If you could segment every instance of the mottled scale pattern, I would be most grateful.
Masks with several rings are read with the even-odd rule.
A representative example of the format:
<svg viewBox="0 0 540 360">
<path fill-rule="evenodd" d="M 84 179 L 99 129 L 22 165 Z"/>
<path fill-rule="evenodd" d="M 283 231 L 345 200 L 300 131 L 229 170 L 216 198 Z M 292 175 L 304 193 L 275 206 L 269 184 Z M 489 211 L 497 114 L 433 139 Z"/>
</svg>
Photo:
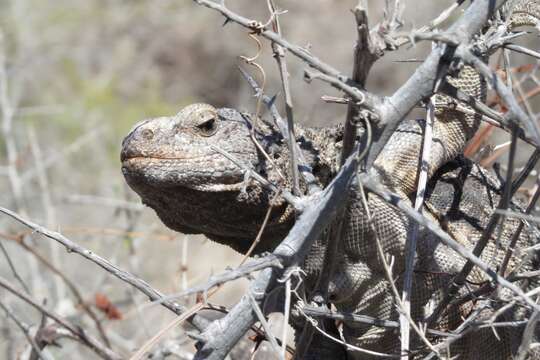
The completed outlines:
<svg viewBox="0 0 540 360">
<path fill-rule="evenodd" d="M 245 253 L 258 232 L 269 205 L 273 207 L 272 215 L 255 252 L 272 250 L 287 234 L 296 219 L 291 207 L 247 177 L 245 171 L 213 149 L 217 147 L 231 154 L 246 166 L 282 186 L 290 186 L 290 163 L 283 139 L 271 126 L 232 109 L 216 109 L 206 104 L 195 104 L 186 107 L 176 116 L 148 120 L 137 125 L 124 140 L 122 152 L 123 171 L 128 183 L 171 229 L 187 233 L 203 233 L 211 239 Z M 329 285 L 329 300 L 338 310 L 363 314 L 386 320 L 397 320 L 399 315 L 374 240 L 379 237 L 385 254 L 393 257 L 393 274 L 400 292 L 405 259 L 405 245 L 410 227 L 409 220 L 398 210 L 373 194 L 367 194 L 367 205 L 373 218 L 370 223 L 358 187 L 350 192 L 344 220 L 345 235 L 338 244 L 337 264 Z M 483 169 L 460 156 L 468 140 L 474 135 L 479 123 L 477 117 L 456 111 L 454 100 L 438 93 L 433 99 L 436 109 L 429 163 L 429 182 L 423 214 L 439 224 L 457 241 L 471 250 L 479 239 L 501 196 L 501 185 Z M 444 296 L 444 290 L 466 262 L 422 227 L 419 231 L 413 279 L 412 318 L 418 321 L 425 319 Z M 406 121 L 399 126 L 375 162 L 374 171 L 383 184 L 409 204 L 414 196 L 424 123 L 420 121 Z M 327 185 L 337 168 L 344 128 L 304 129 L 298 126 L 296 139 L 321 186 Z M 511 359 L 519 345 L 522 327 L 498 330 L 496 335 L 488 328 L 470 332 L 450 347 L 448 357 L 456 356 L 460 359 Z M 376 351 L 399 354 L 399 331 L 374 326 L 346 323 L 344 327 L 345 340 L 351 344 Z M 434 325 L 441 331 L 453 331 L 470 312 L 488 304 L 481 317 L 488 319 L 497 307 L 513 297 L 507 290 L 500 289 L 487 300 L 476 299 L 454 308 Z M 537 25 L 540 12 L 539 0 L 510 0 L 507 19 L 510 28 L 526 25 Z M 501 230 L 501 237 L 497 240 L 497 228 L 481 258 L 495 269 L 499 265 L 519 220 L 508 219 Z M 316 333 L 306 359 L 370 359 L 366 355 L 351 351 L 344 355 L 343 348 Z M 447 81 L 480 101 L 485 99 L 485 83 L 472 68 L 466 66 L 449 74 Z M 308 294 L 323 269 L 327 238 L 323 236 L 316 240 L 304 264 Z M 521 271 L 538 268 L 539 259 L 518 254 L 513 257 L 509 267 L 513 269 L 522 265 Z M 478 288 L 487 279 L 482 272 L 474 269 L 458 297 Z M 536 244 L 540 237 L 536 229 L 526 226 L 519 240 L 518 247 Z M 530 315 L 523 308 L 513 307 L 496 320 L 518 320 Z M 413 358 L 422 358 L 427 348 L 412 334 Z M 253 133 L 273 161 L 262 155 L 251 139 Z M 526 290 L 538 286 L 538 280 L 527 283 L 522 280 L 516 283 Z"/>
<path fill-rule="evenodd" d="M 372 316 L 382 319 L 398 320 L 398 314 L 382 264 L 375 245 L 375 235 L 371 230 L 357 191 L 352 191 L 346 224 L 350 224 L 339 251 L 339 259 L 335 277 L 331 283 L 330 289 L 332 302 L 339 310 Z M 485 170 L 465 159 L 459 158 L 446 164 L 434 174 L 429 185 L 424 212 L 435 221 L 444 218 L 452 235 L 466 247 L 472 249 L 486 225 L 501 196 L 500 184 Z M 419 234 L 413 286 L 412 317 L 418 321 L 427 317 L 435 304 L 441 301 L 450 282 L 465 262 L 430 232 L 421 229 Z M 396 209 L 376 196 L 370 195 L 368 203 L 380 239 L 386 254 L 394 256 L 394 272 L 397 288 L 401 291 L 406 235 L 410 225 L 408 219 Z M 485 359 L 509 359 L 521 334 L 522 328 L 516 330 L 500 329 L 497 338 L 489 328 L 472 332 L 451 346 L 450 351 L 452 355 L 460 354 L 460 359 L 478 359 L 478 353 L 490 355 Z M 379 352 L 396 353 L 399 349 L 399 338 L 396 331 L 368 325 L 345 325 L 345 336 L 351 344 Z M 500 263 L 508 245 L 508 240 L 520 222 L 509 218 L 504 227 L 500 242 L 496 242 L 497 228 L 481 258 L 495 268 Z M 455 329 L 473 308 L 478 308 L 479 302 L 466 302 L 442 318 L 435 327 L 443 331 Z M 460 295 L 477 288 L 487 280 L 481 271 L 473 271 Z M 539 232 L 526 228 L 519 240 L 518 246 L 528 246 L 538 241 Z M 497 320 L 501 321 L 518 319 L 525 315 L 514 309 Z M 501 300 L 508 300 L 513 297 L 507 290 L 500 290 L 498 294 Z M 364 354 L 350 352 L 350 357 L 361 359 L 370 358 Z M 493 315 L 493 309 L 487 309 L 480 319 Z M 512 267 L 520 264 L 521 259 L 514 257 Z M 532 269 L 533 264 L 525 263 L 522 270 Z M 423 345 L 414 336 L 413 347 Z"/>
<path fill-rule="evenodd" d="M 512 29 L 522 26 L 535 26 L 540 29 L 540 0 L 514 0 L 512 1 L 508 1 L 505 5 L 506 11 L 510 13 L 508 20 L 509 27 Z"/>
<path fill-rule="evenodd" d="M 435 120 L 433 128 L 433 142 L 430 152 L 428 176 L 430 180 L 424 211 L 425 215 L 438 222 L 462 245 L 472 250 L 485 228 L 501 196 L 500 183 L 485 170 L 460 157 L 466 144 L 474 135 L 479 125 L 479 116 L 456 111 L 456 100 L 438 93 L 433 99 L 435 107 Z M 380 238 L 385 254 L 393 257 L 393 272 L 398 290 L 401 291 L 405 257 L 405 244 L 410 227 L 409 220 L 399 211 L 376 196 L 369 194 L 367 203 L 373 218 L 374 233 L 356 188 L 351 193 L 345 223 L 347 227 L 346 234 L 340 242 L 337 269 L 330 285 L 331 300 L 338 310 L 367 315 L 382 319 L 397 320 L 399 315 L 375 243 L 375 237 Z M 425 319 L 442 299 L 449 284 L 466 262 L 429 232 L 420 228 L 413 281 L 412 318 L 419 322 Z M 424 125 L 424 121 L 406 121 L 399 126 L 375 162 L 375 168 L 380 180 L 412 206 L 411 198 L 415 195 L 417 174 Z M 510 359 L 519 345 L 523 327 L 498 329 L 496 334 L 489 328 L 472 331 L 451 346 L 447 355 L 465 359 Z M 348 324 L 343 326 L 346 340 L 353 345 L 380 352 L 398 354 L 400 347 L 399 333 L 395 330 L 360 324 Z M 481 258 L 495 269 L 501 264 L 510 239 L 520 221 L 507 218 L 502 229 L 496 228 Z M 468 314 L 483 305 L 489 306 L 482 313 L 479 319 L 490 319 L 499 304 L 476 300 L 463 303 L 443 316 L 435 326 L 442 331 L 450 331 L 458 327 Z M 447 81 L 465 93 L 481 101 L 486 101 L 486 83 L 472 67 L 464 66 L 458 73 L 447 77 Z M 512 26 L 531 25 L 531 19 L 536 20 L 540 5 L 522 2 L 516 5 Z M 473 269 L 458 297 L 477 289 L 488 279 L 483 272 Z M 525 228 L 518 242 L 518 248 L 538 243 L 539 235 L 537 230 Z M 522 319 L 528 314 L 515 307 L 498 317 L 498 322 Z M 521 264 L 522 258 L 514 256 L 511 260 L 510 267 L 522 266 L 522 271 L 536 267 L 531 258 L 527 263 Z M 500 288 L 494 299 L 503 302 L 511 300 L 513 295 Z M 413 334 L 412 350 L 419 350 L 426 346 Z M 369 359 L 367 354 L 351 351 L 348 358 Z M 519 12 L 528 11 L 532 6 L 535 11 L 525 16 Z M 307 263 L 314 262 L 316 257 L 308 257 Z M 414 358 L 423 358 L 421 352 Z M 458 104 L 470 110 L 466 104 Z"/>
<path fill-rule="evenodd" d="M 374 165 L 386 186 L 394 191 L 406 196 L 414 192 L 416 188 L 418 161 L 420 155 L 424 125 L 424 121 L 405 121 L 395 132 L 377 159 Z M 441 94 L 436 94 L 433 99 L 436 119 L 433 125 L 433 137 L 429 160 L 428 179 L 443 164 L 453 159 L 463 151 L 463 147 L 472 137 L 478 128 L 480 121 L 480 117 L 455 110 L 456 101 L 448 96 Z M 468 66 L 464 66 L 456 77 L 447 76 L 447 81 L 469 95 L 484 102 L 486 95 L 486 86 L 485 82 L 476 71 Z M 470 109 L 466 104 L 460 103 L 461 106 Z"/>
</svg>

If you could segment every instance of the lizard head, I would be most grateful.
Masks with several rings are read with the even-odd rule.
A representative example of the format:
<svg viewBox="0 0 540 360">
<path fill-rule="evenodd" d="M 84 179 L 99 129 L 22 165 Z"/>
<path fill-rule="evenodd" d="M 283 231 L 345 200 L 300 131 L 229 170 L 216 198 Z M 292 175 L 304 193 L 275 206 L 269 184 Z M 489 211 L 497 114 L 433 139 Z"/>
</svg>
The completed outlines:
<svg viewBox="0 0 540 360">
<path fill-rule="evenodd" d="M 214 149 L 221 149 L 229 153 L 246 166 L 254 166 L 258 159 L 257 151 L 250 137 L 248 120 L 236 110 L 228 109 L 218 109 L 206 104 L 193 104 L 182 109 L 177 115 L 170 117 L 161 117 L 142 121 L 135 126 L 123 141 L 121 155 L 123 173 L 129 184 L 136 188 L 139 182 L 161 188 L 182 186 L 191 189 L 208 192 L 219 192 L 240 190 L 244 177 L 244 170 Z"/>
<path fill-rule="evenodd" d="M 269 206 L 272 195 L 252 179 L 246 177 L 243 166 L 258 172 L 268 178 L 272 177 L 272 166 L 267 167 L 265 158 L 260 154 L 251 137 L 251 124 L 247 116 L 233 109 L 218 109 L 206 104 L 194 104 L 184 108 L 176 116 L 155 118 L 139 122 L 123 140 L 121 155 L 122 171 L 128 184 L 141 198 L 144 203 L 154 209 L 165 225 L 174 230 L 189 234 L 201 233 L 212 239 L 230 246 L 241 252 L 246 251 L 258 232 Z M 268 225 L 257 251 L 265 251 L 271 249 L 277 239 L 285 234 L 292 222 L 283 216 L 287 206 L 279 203 Z M 272 131 L 263 133 L 258 128 L 255 135 L 262 143 L 275 144 L 280 142 L 272 140 Z M 226 157 L 224 153 L 231 154 L 235 162 Z"/>
</svg>

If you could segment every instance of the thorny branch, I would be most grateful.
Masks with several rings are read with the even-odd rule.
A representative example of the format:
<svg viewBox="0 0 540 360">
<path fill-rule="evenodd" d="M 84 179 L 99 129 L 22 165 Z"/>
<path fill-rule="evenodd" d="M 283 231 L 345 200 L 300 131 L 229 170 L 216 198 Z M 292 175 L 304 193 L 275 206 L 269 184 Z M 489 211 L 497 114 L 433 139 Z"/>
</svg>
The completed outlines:
<svg viewBox="0 0 540 360">
<path fill-rule="evenodd" d="M 0 207 L 0 212 L 9 216 L 40 234 L 59 243 L 65 247 L 69 252 L 73 252 L 93 262 L 111 274 L 134 287 L 146 295 L 152 301 L 160 300 L 165 296 L 153 288 L 149 284 L 130 273 L 119 268 L 100 256 L 72 241 L 61 234 L 45 228 L 31 221 L 25 219 L 16 213 L 2 207 Z M 181 314 L 185 311 L 184 307 L 177 303 L 169 301 L 163 301 L 162 305 L 177 314 Z M 196 315 L 189 320 L 194 326 L 200 329 L 204 329 L 208 321 L 199 315 Z"/>
<path fill-rule="evenodd" d="M 48 310 L 27 295 L 19 291 L 12 285 L 4 279 L 0 277 L 0 287 L 3 288 L 24 301 L 59 324 L 66 329 L 79 341 L 85 344 L 90 348 L 98 355 L 104 359 L 113 360 L 118 360 L 122 358 L 95 339 L 83 329 L 75 326 L 69 323 L 56 314 Z"/>
<path fill-rule="evenodd" d="M 426 334 L 446 340 L 433 347 L 431 357 L 474 328 L 525 325 L 525 333 L 518 356 L 524 357 L 529 347 L 540 309 L 533 297 L 534 291 L 525 292 L 512 282 L 514 277 L 505 278 L 507 266 L 517 235 L 513 240 L 500 270 L 492 269 L 480 257 L 483 247 L 500 219 L 507 214 L 502 211 L 495 212 L 476 248 L 472 252 L 457 242 L 432 220 L 422 215 L 420 198 L 414 209 L 381 185 L 369 172 L 378 155 L 405 116 L 421 101 L 433 95 L 436 81 L 447 74 L 439 71 L 441 64 L 450 60 L 462 61 L 475 67 L 488 81 L 509 109 L 506 115 L 476 101 L 444 81 L 439 90 L 470 106 L 487 121 L 512 133 L 511 148 L 504 196 L 498 208 L 507 210 L 511 198 L 526 178 L 540 155 L 540 132 L 534 118 L 521 109 L 510 87 L 472 52 L 473 36 L 505 1 L 476 0 L 446 32 L 435 30 L 464 1 L 458 0 L 427 25 L 404 35 L 395 32 L 402 25 L 398 15 L 399 1 L 394 1 L 394 9 L 381 25 L 369 31 L 366 9 L 359 4 L 353 11 L 357 22 L 358 39 L 355 50 L 353 75 L 349 78 L 302 47 L 285 40 L 280 30 L 278 11 L 272 1 L 268 1 L 271 18 L 265 25 L 244 17 L 228 9 L 223 1 L 194 0 L 199 4 L 218 11 L 229 20 L 248 28 L 254 37 L 263 37 L 271 42 L 278 65 L 285 97 L 286 123 L 280 116 L 272 99 L 264 95 L 256 83 L 245 74 L 254 89 L 269 108 L 284 138 L 288 140 L 291 155 L 292 193 L 268 182 L 265 178 L 253 172 L 259 182 L 285 197 L 300 213 L 294 227 L 273 253 L 218 276 L 214 276 L 205 284 L 188 289 L 178 295 L 166 296 L 150 287 L 147 283 L 70 240 L 61 234 L 47 229 L 1 206 L 0 211 L 39 233 L 62 244 L 69 251 L 81 255 L 177 314 L 186 315 L 184 307 L 172 301 L 175 297 L 208 290 L 223 283 L 261 271 L 252 282 L 248 293 L 221 319 L 211 322 L 196 314 L 189 319 L 203 333 L 192 336 L 200 341 L 196 358 L 222 359 L 255 322 L 259 321 L 266 330 L 266 335 L 277 355 L 285 356 L 266 323 L 264 306 L 269 294 L 280 288 L 279 277 L 301 264 L 314 240 L 333 224 L 331 234 L 334 246 L 343 235 L 339 219 L 343 217 L 348 191 L 360 165 L 355 154 L 358 150 L 356 130 L 359 117 L 373 124 L 375 143 L 370 148 L 365 166 L 368 172 L 358 175 L 359 182 L 372 192 L 398 208 L 415 222 L 429 230 L 468 262 L 455 282 L 460 286 L 474 265 L 486 273 L 493 283 L 510 290 L 521 304 L 533 310 L 532 318 L 519 324 L 483 323 L 475 320 L 479 312 L 473 313 L 454 331 L 448 333 L 428 328 Z M 284 55 L 286 50 L 315 70 L 305 69 L 306 80 L 319 79 L 344 92 L 348 97 L 343 101 L 348 104 L 341 169 L 329 186 L 323 190 L 317 188 L 311 169 L 304 169 L 305 160 L 295 140 L 292 99 Z M 428 40 L 438 43 L 412 76 L 389 97 L 378 96 L 365 90 L 365 82 L 372 64 L 387 51 L 418 40 Z M 0 48 L 0 101 L 8 161 L 7 170 L 17 208 L 22 199 L 21 184 L 33 177 L 37 169 L 19 176 L 16 166 L 17 150 L 10 139 L 14 111 L 8 97 L 4 58 Z M 72 337 L 86 344 L 103 358 L 116 360 L 119 356 L 85 332 L 44 307 L 6 281 L 0 278 L 0 285 L 53 320 Z M 400 324 L 395 321 L 355 314 L 341 313 L 304 304 L 301 311 L 309 316 L 400 329 Z M 527 166 L 512 183 L 517 137 L 537 147 Z M 35 357 L 43 357 L 40 346 L 30 334 L 27 327 L 3 302 L 0 306 L 24 333 L 33 349 Z M 320 284 L 323 303 L 335 255 L 329 246 Z M 85 304 L 76 289 L 63 274 L 37 253 L 27 249 L 51 270 L 63 279 L 80 303 Z M 527 48 L 505 42 L 499 46 L 537 58 L 540 54 Z M 300 196 L 298 171 L 309 186 L 308 196 Z M 289 308 L 293 282 L 290 276 L 285 279 L 287 291 L 285 309 Z M 406 257 L 409 276 L 412 271 L 414 256 L 414 243 Z M 89 308 L 84 308 L 96 323 L 103 339 L 107 339 L 98 321 Z M 449 303 L 448 297 L 431 317 L 434 321 Z M 540 194 L 538 187 L 526 212 L 530 214 Z M 407 319 L 401 321 L 401 338 L 408 329 Z M 57 160 L 50 158 L 42 164 L 41 171 Z M 402 348 L 406 354 L 410 349 L 406 338 Z M 405 281 L 405 289 L 410 291 L 410 282 Z M 392 272 L 388 271 L 389 280 L 393 285 Z M 84 145 L 84 137 L 74 148 Z M 178 324 L 181 318 L 177 318 L 170 326 Z M 456 105 L 459 111 L 471 111 Z M 517 277 L 535 274 L 513 274 Z M 524 228 L 521 222 L 518 233 Z"/>
<path fill-rule="evenodd" d="M 412 32 L 408 39 L 435 41 L 439 43 L 409 80 L 391 96 L 383 99 L 363 90 L 364 81 L 371 65 L 387 48 L 379 43 L 379 47 L 370 47 L 370 33 L 363 24 L 367 19 L 359 6 L 355 9 L 358 25 L 359 36 L 353 78 L 349 79 L 345 77 L 337 70 L 314 57 L 303 49 L 283 39 L 280 34 L 271 31 L 261 24 L 243 17 L 227 9 L 224 3 L 204 0 L 196 0 L 197 3 L 218 11 L 231 21 L 253 30 L 255 23 L 259 35 L 288 50 L 316 71 L 306 70 L 306 79 L 320 79 L 345 92 L 352 100 L 348 100 L 349 111 L 345 127 L 345 144 L 342 158 L 346 160 L 355 138 L 355 127 L 350 126 L 351 120 L 361 107 L 371 110 L 376 121 L 375 132 L 375 144 L 371 147 L 367 164 L 369 169 L 388 140 L 406 114 L 422 100 L 432 95 L 436 80 L 447 75 L 438 71 L 439 66 L 448 52 L 453 52 L 454 59 L 461 59 L 473 65 L 483 74 L 491 77 L 493 86 L 510 107 L 512 120 L 518 120 L 527 130 L 527 136 L 521 128 L 513 127 L 509 118 L 468 97 L 459 90 L 444 82 L 440 90 L 452 93 L 454 97 L 466 103 L 482 114 L 486 120 L 503 128 L 511 128 L 514 140 L 519 137 L 533 144 L 540 144 L 540 138 L 538 128 L 520 109 L 514 97 L 496 76 L 468 50 L 472 42 L 472 37 L 505 1 L 476 1 L 466 11 L 446 32 L 428 33 L 444 21 L 463 1 L 458 1 L 427 26 L 418 31 Z M 432 231 L 454 250 L 487 273 L 497 283 L 511 290 L 527 305 L 536 309 L 537 305 L 515 285 L 500 277 L 486 264 L 468 250 L 458 244 L 433 222 L 412 210 L 376 184 L 370 177 L 359 177 L 365 186 L 399 208 L 416 221 Z M 241 324 L 232 321 L 232 316 L 239 316 L 243 310 L 248 310 L 247 301 L 243 300 L 231 311 L 230 316 L 223 318 L 215 328 L 212 324 L 203 335 L 204 345 L 198 354 L 200 358 L 216 358 L 227 353 L 235 339 L 223 339 L 215 340 L 211 335 L 218 336 L 213 328 L 241 330 L 256 320 L 254 316 L 245 316 Z M 260 291 L 257 300 L 261 301 L 272 286 L 276 270 L 266 269 L 252 285 L 252 292 Z M 307 201 L 303 220 L 313 204 Z M 407 43 L 395 41 L 396 47 Z M 385 40 L 391 38 L 390 34 L 385 34 Z M 461 107 L 459 111 L 470 111 Z M 295 233 L 296 225 L 290 233 Z M 366 47 L 360 52 L 361 45 Z M 396 21 L 393 13 L 392 22 Z M 288 243 L 286 238 L 282 244 Z"/>
</svg>

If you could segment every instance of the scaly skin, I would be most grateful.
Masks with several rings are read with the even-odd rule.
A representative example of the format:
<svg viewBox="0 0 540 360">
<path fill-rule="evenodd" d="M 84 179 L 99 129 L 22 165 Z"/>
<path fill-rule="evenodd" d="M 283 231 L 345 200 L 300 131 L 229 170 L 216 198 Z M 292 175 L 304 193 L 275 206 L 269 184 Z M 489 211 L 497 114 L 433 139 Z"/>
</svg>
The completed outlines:
<svg viewBox="0 0 540 360">
<path fill-rule="evenodd" d="M 168 227 L 186 233 L 200 233 L 244 253 L 256 235 L 269 206 L 275 208 L 256 252 L 270 250 L 283 238 L 294 223 L 294 217 L 289 206 L 278 200 L 271 201 L 272 195 L 255 181 L 244 176 L 244 171 L 210 146 L 225 150 L 245 165 L 274 182 L 287 187 L 289 169 L 285 142 L 270 124 L 258 121 L 254 135 L 286 178 L 284 183 L 276 170 L 256 148 L 250 136 L 251 122 L 248 117 L 230 109 L 217 109 L 205 104 L 195 104 L 185 108 L 175 116 L 148 120 L 136 126 L 124 140 L 122 152 L 123 171 L 128 183 L 157 214 Z M 447 97 L 436 95 L 436 119 L 433 130 L 434 142 L 430 159 L 429 182 L 424 213 L 470 250 L 481 235 L 500 197 L 500 184 L 483 169 L 460 157 L 466 142 L 475 134 L 479 118 L 452 110 Z M 378 236 L 386 254 L 393 256 L 394 262 L 393 272 L 399 286 L 404 267 L 405 243 L 410 222 L 402 213 L 372 194 L 368 195 L 368 205 L 377 232 L 372 231 L 357 188 L 352 191 L 344 223 L 346 232 L 338 247 L 337 269 L 330 282 L 329 299 L 340 310 L 395 320 L 399 317 L 374 242 Z M 417 321 L 429 316 L 429 307 L 438 304 L 452 278 L 465 263 L 429 232 L 421 230 L 418 237 L 411 315 Z M 374 170 L 388 188 L 400 194 L 406 201 L 414 195 L 418 160 L 422 135 L 422 123 L 407 120 L 399 127 L 375 162 Z M 320 184 L 325 185 L 334 174 L 340 147 L 341 129 L 298 129 L 298 140 Z M 499 330 L 497 338 L 490 329 L 472 332 L 451 347 L 451 355 L 460 355 L 460 359 L 477 359 L 480 353 L 486 359 L 509 359 L 517 350 L 522 328 Z M 348 343 L 376 351 L 398 353 L 399 340 L 395 332 L 373 326 L 346 324 L 343 329 Z M 511 235 L 519 224 L 518 220 L 507 220 L 502 230 L 502 237 L 497 241 L 498 228 L 482 255 L 483 260 L 494 268 L 500 264 Z M 477 73 L 471 67 L 465 67 L 457 76 L 447 78 L 456 87 L 480 100 L 485 97 L 485 87 Z M 486 302 L 470 300 L 449 312 L 437 325 L 441 330 L 449 331 L 459 326 L 462 317 Z M 528 24 L 538 19 L 538 2 L 517 1 L 516 10 L 510 17 L 510 27 Z M 308 276 L 307 283 L 313 283 L 322 268 L 325 245 L 321 238 L 313 247 L 304 264 Z M 526 228 L 518 241 L 518 248 L 538 242 L 538 232 Z M 474 270 L 468 278 L 468 290 L 476 290 L 486 279 L 482 273 Z M 522 311 L 512 309 L 497 320 L 521 319 L 527 314 Z M 510 267 L 523 266 L 522 271 L 535 267 L 535 263 L 514 257 Z M 490 298 L 508 302 L 512 295 L 504 290 Z M 412 349 L 422 350 L 422 344 L 413 336 Z M 493 314 L 493 308 L 482 312 L 482 320 Z M 367 358 L 357 353 L 349 353 L 352 358 Z M 315 349 L 309 356 L 318 357 Z"/>
<path fill-rule="evenodd" d="M 294 218 L 290 208 L 278 198 L 271 202 L 272 194 L 264 189 L 254 180 L 244 175 L 244 170 L 210 147 L 213 146 L 227 152 L 243 164 L 278 184 L 283 181 L 273 167 L 257 149 L 250 136 L 251 118 L 232 109 L 216 109 L 206 104 L 193 104 L 183 109 L 175 116 L 147 120 L 137 124 L 123 141 L 121 156 L 123 173 L 130 187 L 141 196 L 142 202 L 154 209 L 164 224 L 174 230 L 187 234 L 202 233 L 211 239 L 230 246 L 241 253 L 247 251 L 256 235 L 269 206 L 273 207 L 272 215 L 263 234 L 260 245 L 256 249 L 256 253 L 271 250 L 282 239 L 293 224 Z M 282 165 L 281 173 L 287 173 L 287 157 L 281 149 L 282 140 L 279 134 L 261 122 L 255 134 L 259 142 L 274 159 L 275 164 Z M 314 148 L 308 137 L 300 135 L 299 140 L 307 158 L 318 173 L 323 185 L 329 180 L 331 175 L 330 164 L 318 158 L 319 150 Z M 325 134 L 332 136 L 332 132 L 325 130 Z"/>
</svg>

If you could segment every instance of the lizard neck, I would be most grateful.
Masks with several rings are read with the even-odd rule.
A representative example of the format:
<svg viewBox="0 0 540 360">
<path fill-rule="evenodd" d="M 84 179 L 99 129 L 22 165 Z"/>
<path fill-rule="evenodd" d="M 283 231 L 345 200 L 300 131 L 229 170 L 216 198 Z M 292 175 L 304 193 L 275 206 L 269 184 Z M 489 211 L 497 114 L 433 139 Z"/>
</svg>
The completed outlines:
<svg viewBox="0 0 540 360">
<path fill-rule="evenodd" d="M 337 172 L 339 169 L 339 161 L 342 147 L 343 131 L 343 126 L 340 124 L 334 126 L 325 128 L 303 127 L 298 127 L 296 133 L 296 138 L 305 158 L 307 163 L 312 169 L 314 176 L 318 179 L 321 186 L 326 186 Z"/>
</svg>

